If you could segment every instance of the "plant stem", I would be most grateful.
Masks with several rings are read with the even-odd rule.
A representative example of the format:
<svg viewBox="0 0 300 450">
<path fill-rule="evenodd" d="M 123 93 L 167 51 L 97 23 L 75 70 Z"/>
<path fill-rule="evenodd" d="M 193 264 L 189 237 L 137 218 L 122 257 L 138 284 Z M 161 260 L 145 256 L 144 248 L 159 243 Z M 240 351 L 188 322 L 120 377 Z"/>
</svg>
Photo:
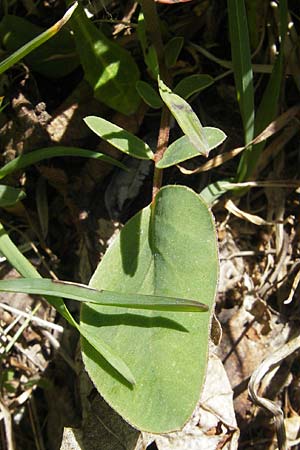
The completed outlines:
<svg viewBox="0 0 300 450">
<path fill-rule="evenodd" d="M 153 179 L 152 197 L 152 201 L 154 200 L 156 195 L 161 187 L 162 183 L 163 170 L 156 167 L 156 163 L 161 159 L 168 146 L 170 127 L 170 112 L 166 106 L 164 105 L 162 112 L 159 133 L 157 145 L 157 150 L 154 157 L 155 165 Z"/>
<path fill-rule="evenodd" d="M 156 4 L 154 0 L 140 0 L 140 2 L 144 16 L 146 29 L 156 52 L 159 66 L 159 71 L 161 79 L 170 87 L 172 82 L 169 72 L 165 64 L 164 55 L 164 47 L 160 29 L 159 18 L 157 12 Z M 167 107 L 165 105 L 162 110 L 162 111 L 157 147 L 154 160 L 155 164 L 153 179 L 152 200 L 153 201 L 162 184 L 162 178 L 163 172 L 155 166 L 162 157 L 167 148 L 169 140 L 170 124 L 170 113 Z"/>
</svg>

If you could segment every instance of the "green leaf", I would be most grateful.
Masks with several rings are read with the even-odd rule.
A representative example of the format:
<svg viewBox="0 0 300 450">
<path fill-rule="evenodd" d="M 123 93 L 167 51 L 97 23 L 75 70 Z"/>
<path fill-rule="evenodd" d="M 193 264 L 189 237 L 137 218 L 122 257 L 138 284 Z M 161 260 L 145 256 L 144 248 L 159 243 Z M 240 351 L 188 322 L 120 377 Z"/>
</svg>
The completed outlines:
<svg viewBox="0 0 300 450">
<path fill-rule="evenodd" d="M 159 67 L 157 55 L 155 50 L 153 46 L 148 41 L 146 30 L 144 15 L 141 11 L 138 18 L 138 24 L 137 33 L 140 44 L 142 48 L 145 63 L 149 71 L 152 75 L 154 79 L 157 79 L 159 72 Z"/>
<path fill-rule="evenodd" d="M 97 337 L 90 335 L 89 331 L 84 326 L 80 326 L 74 319 L 65 305 L 63 300 L 59 297 L 47 296 L 46 299 L 66 320 L 71 325 L 77 329 L 81 335 L 92 347 L 95 354 L 104 358 L 105 358 L 109 365 L 115 369 L 117 373 L 131 385 L 135 384 L 135 379 L 128 367 L 120 357 L 114 352 L 109 345 L 103 342 Z M 12 241 L 0 222 L 0 251 L 17 271 L 24 277 L 41 279 L 41 276 L 29 261 L 24 256 L 15 245 Z"/>
<path fill-rule="evenodd" d="M 44 43 L 42 47 L 38 47 L 25 57 L 25 61 L 31 69 L 47 77 L 58 78 L 65 76 L 72 72 L 79 64 L 79 59 L 76 54 L 74 41 L 69 31 L 64 27 L 60 32 L 51 39 Z M 43 33 L 43 29 L 27 20 L 21 17 L 10 15 L 5 15 L 0 24 L 0 37 L 1 47 L 10 53 L 17 51 L 19 48 Z"/>
<path fill-rule="evenodd" d="M 160 169 L 166 168 L 179 163 L 195 157 L 199 156 L 199 152 L 191 143 L 187 136 L 183 136 L 171 144 L 167 149 L 164 154 L 162 158 L 155 166 Z M 221 144 L 226 138 L 225 133 L 219 129 L 212 127 L 204 127 L 203 130 L 206 140 L 208 144 L 208 151 L 212 150 Z"/>
<path fill-rule="evenodd" d="M 222 180 L 212 183 L 207 186 L 200 192 L 200 196 L 206 204 L 210 207 L 212 207 L 215 202 L 223 195 L 227 192 L 231 190 L 237 189 L 235 185 L 235 184 L 228 180 Z"/>
<path fill-rule="evenodd" d="M 209 151 L 209 147 L 204 134 L 202 125 L 200 121 L 188 103 L 183 99 L 177 95 L 172 92 L 163 82 L 159 77 L 158 82 L 160 94 L 164 102 L 170 110 L 172 114 L 175 118 L 183 132 L 186 134 L 190 141 L 193 146 L 198 149 L 198 153 L 208 156 Z"/>
<path fill-rule="evenodd" d="M 116 307 L 103 307 L 90 304 L 82 304 L 81 322 L 91 333 L 112 346 L 134 373 L 136 384 L 132 391 L 120 378 L 93 350 L 87 343 L 82 342 L 83 359 L 87 370 L 94 384 L 106 401 L 131 424 L 139 429 L 159 433 L 181 429 L 188 419 L 198 401 L 204 378 L 207 359 L 211 314 L 205 312 L 199 314 L 189 313 L 134 311 Z M 207 304 L 211 313 L 213 309 L 218 273 L 218 260 L 216 238 L 213 220 L 209 210 L 196 193 L 184 186 L 169 186 L 161 189 L 157 195 L 154 203 L 142 210 L 127 223 L 102 260 L 89 284 L 94 288 L 129 293 L 134 292 L 143 294 L 196 299 Z"/>
<path fill-rule="evenodd" d="M 245 7 L 244 0 L 228 0 L 228 13 L 231 49 L 234 75 L 238 100 L 242 117 L 245 137 L 245 144 L 247 144 L 254 138 L 254 99 L 253 76 L 248 29 L 247 18 Z"/>
<path fill-rule="evenodd" d="M 4 280 L 0 280 L 0 291 L 7 292 L 20 292 L 29 294 L 48 295 L 56 297 L 62 297 L 82 302 L 98 304 L 104 306 L 116 306 L 125 308 L 159 310 L 185 312 L 200 312 L 209 310 L 207 306 L 197 301 L 163 296 L 137 294 L 135 293 L 124 293 L 99 290 L 80 284 L 63 281 L 58 281 L 49 279 L 21 278 L 23 279 Z"/>
<path fill-rule="evenodd" d="M 13 172 L 24 168 L 43 160 L 55 157 L 65 157 L 69 156 L 90 158 L 95 159 L 100 159 L 108 163 L 119 167 L 125 170 L 129 170 L 123 164 L 116 160 L 112 158 L 101 153 L 96 152 L 85 149 L 74 147 L 67 147 L 60 146 L 56 147 L 52 147 L 39 149 L 23 155 L 21 155 L 8 163 L 0 169 L 0 179 L 1 179 Z"/>
<path fill-rule="evenodd" d="M 281 0 L 279 4 L 280 32 L 280 49 L 267 85 L 256 113 L 255 124 L 255 135 L 257 135 L 269 125 L 275 117 L 278 111 L 280 95 L 284 72 L 284 63 L 285 39 L 288 27 L 288 5 L 286 0 Z M 238 169 L 237 181 L 242 181 L 250 178 L 255 169 L 260 156 L 265 146 L 266 142 L 262 142 L 247 149 L 243 152 Z"/>
<path fill-rule="evenodd" d="M 77 49 L 85 75 L 86 79 L 94 90 L 94 94 L 97 99 L 108 106 L 124 114 L 129 115 L 134 113 L 137 109 L 141 100 L 136 90 L 136 83 L 139 78 L 139 70 L 134 60 L 129 52 L 105 36 L 87 17 L 80 4 L 71 21 L 71 25 L 73 29 Z"/>
<path fill-rule="evenodd" d="M 78 5 L 76 1 L 66 12 L 62 19 L 61 19 L 51 27 L 24 45 L 7 58 L 0 62 L 0 74 L 4 73 L 7 70 L 30 53 L 45 42 L 54 36 L 70 18 Z"/>
<path fill-rule="evenodd" d="M 19 201 L 25 198 L 26 196 L 25 192 L 20 189 L 15 188 L 10 186 L 2 185 L 0 185 L 0 207 L 4 207 L 11 206 L 15 204 Z"/>
<path fill-rule="evenodd" d="M 193 95 L 200 92 L 208 87 L 214 83 L 214 79 L 208 75 L 199 75 L 195 74 L 186 77 L 179 82 L 174 89 L 174 93 L 178 95 L 186 100 Z"/>
<path fill-rule="evenodd" d="M 164 52 L 165 50 L 165 63 L 168 68 L 169 68 L 173 67 L 176 63 L 179 55 L 182 49 L 184 41 L 184 37 L 175 37 L 168 41 L 168 42 L 165 47 Z"/>
<path fill-rule="evenodd" d="M 116 125 L 102 118 L 94 116 L 89 116 L 83 119 L 87 125 L 92 131 L 118 149 L 123 152 L 127 154 L 136 158 L 143 159 L 153 159 L 153 153 L 148 145 L 139 138 Z"/>
<path fill-rule="evenodd" d="M 143 81 L 138 81 L 136 85 L 137 90 L 139 94 L 146 104 L 155 109 L 161 108 L 163 106 L 163 102 L 158 94 L 150 84 Z"/>
</svg>

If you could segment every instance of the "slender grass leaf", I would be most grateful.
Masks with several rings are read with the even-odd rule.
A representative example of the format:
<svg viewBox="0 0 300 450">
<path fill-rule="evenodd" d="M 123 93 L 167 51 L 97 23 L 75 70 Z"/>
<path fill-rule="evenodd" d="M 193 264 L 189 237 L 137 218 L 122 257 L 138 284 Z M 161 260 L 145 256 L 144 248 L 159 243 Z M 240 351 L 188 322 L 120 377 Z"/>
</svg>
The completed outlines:
<svg viewBox="0 0 300 450">
<path fill-rule="evenodd" d="M 49 209 L 48 204 L 47 187 L 47 183 L 46 179 L 42 176 L 40 176 L 37 181 L 35 193 L 36 206 L 39 220 L 40 227 L 43 239 L 47 239 L 46 238 L 48 234 L 49 222 Z"/>
<path fill-rule="evenodd" d="M 245 0 L 245 4 L 247 15 L 247 19 L 251 49 L 253 51 L 258 47 L 259 43 L 261 30 L 266 26 L 265 21 L 268 15 L 264 13 L 264 6 L 260 1 L 256 0 Z"/>
<path fill-rule="evenodd" d="M 203 382 L 207 360 L 210 323 L 210 315 L 207 311 L 200 314 L 159 311 L 135 311 L 117 307 L 105 307 L 82 303 L 81 323 L 121 354 L 137 378 L 135 387 L 132 391 L 116 376 L 110 376 L 105 361 L 96 356 L 92 348 L 83 341 L 82 346 L 84 364 L 94 384 L 108 403 L 131 424 L 139 429 L 159 433 L 181 429 L 192 413 L 198 401 Z M 135 292 L 139 294 L 198 299 L 208 305 L 210 312 L 214 301 L 218 272 L 218 261 L 216 239 L 213 220 L 210 211 L 197 194 L 184 186 L 167 186 L 160 190 L 154 202 L 136 215 L 128 222 L 105 255 L 92 278 L 90 284 L 94 288 L 127 293 Z"/>
<path fill-rule="evenodd" d="M 195 75 L 188 76 L 183 79 L 178 83 L 174 89 L 174 93 L 178 95 L 186 100 L 195 94 L 200 92 L 208 87 L 214 83 L 214 79 L 208 75 L 201 75 L 193 74 Z"/>
<path fill-rule="evenodd" d="M 31 69 L 47 77 L 58 78 L 65 76 L 72 72 L 80 63 L 76 51 L 74 41 L 70 33 L 66 28 L 62 28 L 56 35 L 44 43 L 42 47 L 38 47 L 32 51 L 25 57 L 25 61 Z M 21 17 L 12 15 L 5 15 L 0 24 L 0 39 L 1 45 L 7 52 L 12 53 L 18 50 L 22 46 L 44 33 L 42 28 Z"/>
<path fill-rule="evenodd" d="M 139 138 L 116 125 L 102 118 L 94 116 L 89 116 L 83 119 L 87 125 L 92 131 L 118 149 L 123 152 L 129 155 L 139 159 L 153 159 L 153 153 L 148 145 Z"/>
<path fill-rule="evenodd" d="M 184 42 L 184 38 L 182 37 L 175 37 L 168 41 L 166 45 L 164 50 L 165 54 L 165 63 L 168 68 L 169 68 L 173 67 L 176 63 L 179 55 L 182 49 Z"/>
<path fill-rule="evenodd" d="M 179 163 L 195 157 L 199 156 L 199 152 L 191 143 L 187 136 L 183 136 L 171 144 L 167 149 L 164 154 L 162 158 L 156 165 L 159 169 L 166 168 Z M 210 151 L 215 148 L 223 142 L 226 138 L 225 133 L 219 129 L 212 127 L 203 127 L 203 131 L 207 141 L 208 145 L 208 150 Z"/>
<path fill-rule="evenodd" d="M 177 95 L 172 92 L 163 82 L 160 78 L 158 79 L 159 91 L 161 96 L 164 102 L 170 110 L 172 114 L 175 118 L 178 124 L 182 130 L 187 136 L 194 147 L 198 150 L 199 154 L 204 154 L 202 155 L 208 156 L 209 151 L 209 147 L 205 136 L 203 130 L 201 123 L 189 104 L 183 99 Z"/>
<path fill-rule="evenodd" d="M 129 52 L 105 36 L 87 17 L 81 5 L 80 4 L 71 21 L 71 25 L 73 30 L 77 49 L 85 75 L 85 78 L 94 90 L 94 95 L 98 100 L 119 112 L 128 115 L 133 114 L 137 109 L 140 102 L 140 98 L 136 90 L 136 83 L 139 78 L 139 70 L 134 60 Z"/>
<path fill-rule="evenodd" d="M 4 207 L 11 206 L 15 204 L 25 198 L 26 196 L 25 192 L 20 189 L 15 188 L 10 186 L 2 185 L 0 185 L 0 207 Z"/>
<path fill-rule="evenodd" d="M 126 308 L 159 310 L 185 312 L 201 312 L 209 310 L 207 306 L 196 301 L 186 299 L 166 297 L 165 296 L 147 295 L 132 293 L 127 293 L 99 290 L 80 284 L 47 279 L 21 278 L 23 279 L 5 280 L 0 280 L 0 291 L 7 292 L 20 292 L 29 294 L 48 295 L 56 297 L 62 297 L 82 302 L 98 304 L 104 306 L 117 306 Z"/>
<path fill-rule="evenodd" d="M 96 152 L 85 149 L 74 147 L 68 147 L 58 146 L 56 147 L 52 147 L 39 149 L 23 155 L 21 155 L 8 163 L 0 169 L 0 179 L 1 179 L 15 171 L 19 170 L 41 161 L 47 159 L 55 157 L 65 157 L 69 156 L 90 158 L 95 159 L 100 159 L 107 163 L 117 166 L 125 170 L 129 170 L 123 164 L 116 160 L 108 156 L 101 153 Z"/>
<path fill-rule="evenodd" d="M 159 109 L 163 106 L 163 102 L 158 94 L 150 84 L 143 81 L 138 81 L 136 85 L 137 90 L 139 94 L 146 104 L 155 109 Z"/>
<path fill-rule="evenodd" d="M 108 363 L 109 367 L 113 368 L 131 385 L 135 385 L 135 379 L 131 371 L 125 363 L 108 344 L 103 342 L 100 338 L 93 335 L 85 327 L 78 324 L 73 317 L 65 305 L 63 300 L 59 297 L 47 296 L 46 299 L 66 320 L 71 325 L 77 329 L 81 335 L 92 347 L 96 355 L 102 355 Z M 40 275 L 32 265 L 19 250 L 12 241 L 0 222 L 0 251 L 7 259 L 11 264 L 23 277 L 41 279 Z"/>
<path fill-rule="evenodd" d="M 45 42 L 55 35 L 62 27 L 71 17 L 78 5 L 77 0 L 73 5 L 69 7 L 62 19 L 61 19 L 51 27 L 38 36 L 33 39 L 24 45 L 7 58 L 0 62 L 0 74 L 4 73 L 7 70 L 30 53 Z"/>
<path fill-rule="evenodd" d="M 268 126 L 268 125 L 275 117 L 278 111 L 279 99 L 284 71 L 284 42 L 288 27 L 288 6 L 286 0 L 279 1 L 280 31 L 280 49 L 269 80 L 266 88 L 263 94 L 262 99 L 257 110 L 255 121 L 255 135 L 257 135 Z M 242 155 L 238 169 L 237 178 L 238 181 L 243 181 L 249 178 L 256 168 L 258 160 L 265 146 L 265 142 L 263 142 L 247 149 Z"/>
<path fill-rule="evenodd" d="M 229 25 L 231 48 L 234 76 L 238 100 L 243 123 L 245 139 L 246 144 L 252 140 L 254 136 L 254 100 L 253 77 L 248 29 L 247 18 L 245 7 L 244 0 L 227 0 Z"/>
<path fill-rule="evenodd" d="M 91 333 L 89 328 L 84 324 L 82 324 L 79 326 L 76 321 L 76 327 L 80 334 L 83 339 L 83 343 L 88 346 L 92 348 L 94 355 L 102 360 L 104 358 L 108 365 L 108 372 L 111 373 L 112 372 L 122 379 L 122 383 L 125 380 L 127 386 L 131 389 L 135 386 L 136 382 L 135 378 L 132 372 L 128 366 L 111 345 L 104 342 L 99 336 L 97 332 Z"/>
</svg>

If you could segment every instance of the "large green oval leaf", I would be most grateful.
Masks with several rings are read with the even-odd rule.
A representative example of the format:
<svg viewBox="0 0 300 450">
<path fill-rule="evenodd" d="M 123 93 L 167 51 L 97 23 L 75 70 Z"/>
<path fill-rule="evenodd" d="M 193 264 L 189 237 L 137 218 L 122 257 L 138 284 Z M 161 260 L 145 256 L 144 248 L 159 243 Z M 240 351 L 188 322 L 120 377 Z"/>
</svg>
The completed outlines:
<svg viewBox="0 0 300 450">
<path fill-rule="evenodd" d="M 127 384 L 93 349 L 86 341 L 82 341 L 83 358 L 87 370 L 94 384 L 109 404 L 136 428 L 157 433 L 180 429 L 189 418 L 199 398 L 206 366 L 210 320 L 214 302 L 218 272 L 218 258 L 214 224 L 210 211 L 200 197 L 188 188 L 180 186 L 169 186 L 160 190 L 156 197 L 155 203 L 145 208 L 128 222 L 102 260 L 90 282 L 91 287 L 128 293 L 132 292 L 180 297 L 201 301 L 209 306 L 210 312 L 200 313 L 144 312 L 115 307 L 101 307 L 90 304 L 82 306 L 81 327 L 110 345 L 123 359 L 134 375 L 136 382 L 134 387 Z"/>
<path fill-rule="evenodd" d="M 174 142 L 168 147 L 161 160 L 157 163 L 157 167 L 160 169 L 169 167 L 198 156 L 199 156 L 199 152 L 193 145 L 190 141 L 187 136 L 183 136 Z M 208 145 L 208 150 L 210 151 L 215 148 L 223 142 L 226 138 L 225 133 L 221 130 L 217 128 L 213 127 L 203 127 L 203 132 L 206 138 Z"/>
</svg>

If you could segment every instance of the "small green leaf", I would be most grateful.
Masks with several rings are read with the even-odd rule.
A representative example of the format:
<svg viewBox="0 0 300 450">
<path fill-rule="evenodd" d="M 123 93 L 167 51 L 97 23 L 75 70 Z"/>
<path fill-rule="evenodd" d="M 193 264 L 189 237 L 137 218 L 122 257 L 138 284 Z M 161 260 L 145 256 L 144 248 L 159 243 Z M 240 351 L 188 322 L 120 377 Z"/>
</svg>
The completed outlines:
<svg viewBox="0 0 300 450">
<path fill-rule="evenodd" d="M 191 415 L 198 401 L 204 380 L 207 358 L 211 316 L 207 311 L 202 314 L 129 310 L 117 307 L 105 307 L 84 303 L 82 307 L 81 322 L 88 330 L 113 348 L 133 371 L 136 381 L 134 389 L 130 389 L 120 379 L 112 373 L 106 363 L 96 355 L 92 348 L 83 341 L 82 346 L 84 364 L 95 386 L 107 402 L 126 420 L 138 429 L 156 433 L 162 433 L 181 429 Z M 90 284 L 94 288 L 114 291 L 121 290 L 125 293 L 135 292 L 143 294 L 197 299 L 207 304 L 212 312 L 218 275 L 218 259 L 215 229 L 210 211 L 197 194 L 184 186 L 167 186 L 160 190 L 154 202 L 129 220 L 105 255 L 92 278 Z"/>
<path fill-rule="evenodd" d="M 13 172 L 24 168 L 41 161 L 47 159 L 55 157 L 65 157 L 69 156 L 89 158 L 96 159 L 100 159 L 108 163 L 119 167 L 125 170 L 129 170 L 123 164 L 116 160 L 108 156 L 101 153 L 96 152 L 85 149 L 74 147 L 67 147 L 59 146 L 57 147 L 52 147 L 39 149 L 23 155 L 21 155 L 8 163 L 0 169 L 0 179 L 1 179 Z"/>
<path fill-rule="evenodd" d="M 139 94 L 146 104 L 155 109 L 161 108 L 163 106 L 163 102 L 158 94 L 150 84 L 143 81 L 138 81 L 136 85 L 137 90 Z"/>
<path fill-rule="evenodd" d="M 179 163 L 195 157 L 199 156 L 199 152 L 191 143 L 187 136 L 183 136 L 174 142 L 168 147 L 161 160 L 156 164 L 157 168 L 161 169 L 166 168 Z M 217 128 L 211 127 L 204 127 L 203 131 L 208 144 L 208 152 L 215 148 L 223 142 L 226 138 L 225 133 L 221 130 Z"/>
<path fill-rule="evenodd" d="M 25 192 L 20 189 L 15 188 L 10 186 L 2 185 L 0 185 L 0 207 L 5 207 L 14 205 L 16 203 L 21 200 L 25 198 L 26 196 Z"/>
<path fill-rule="evenodd" d="M 168 42 L 165 47 L 164 52 L 165 50 L 165 62 L 167 67 L 169 68 L 173 67 L 176 63 L 179 55 L 182 49 L 184 41 L 184 37 L 175 37 L 168 41 Z"/>
<path fill-rule="evenodd" d="M 87 116 L 84 120 L 87 125 L 92 131 L 115 147 L 121 151 L 134 157 L 140 159 L 153 159 L 153 153 L 148 145 L 139 138 L 116 125 L 102 118 L 94 116 Z"/>
<path fill-rule="evenodd" d="M 63 27 L 58 34 L 44 43 L 42 47 L 38 47 L 25 57 L 25 61 L 31 69 L 47 77 L 58 78 L 65 76 L 72 72 L 79 64 L 79 59 L 76 53 L 74 41 L 69 31 Z M 43 33 L 43 29 L 27 20 L 22 17 L 11 15 L 5 15 L 0 24 L 0 37 L 1 47 L 10 53 L 16 52 L 19 48 Z"/>
<path fill-rule="evenodd" d="M 164 102 L 170 110 L 172 114 L 175 118 L 183 132 L 187 135 L 192 145 L 198 150 L 199 154 L 204 154 L 202 155 L 208 156 L 209 151 L 209 147 L 205 136 L 203 131 L 203 127 L 200 121 L 197 116 L 194 112 L 189 104 L 183 99 L 176 94 L 173 93 L 163 82 L 159 77 L 158 81 L 160 94 Z"/>
<path fill-rule="evenodd" d="M 63 17 L 56 23 L 48 29 L 24 45 L 7 58 L 0 62 L 0 74 L 4 73 L 7 70 L 30 53 L 45 42 L 55 35 L 70 18 L 78 5 L 76 1 L 67 11 Z"/>
<path fill-rule="evenodd" d="M 144 59 L 146 65 L 152 75 L 154 79 L 157 79 L 159 72 L 159 67 L 157 55 L 155 50 L 153 46 L 148 41 L 145 24 L 144 16 L 141 11 L 138 18 L 138 24 L 137 33 L 139 40 L 140 44 L 142 48 Z"/>
<path fill-rule="evenodd" d="M 94 289 L 85 285 L 63 281 L 57 281 L 49 279 L 21 278 L 22 279 L 4 280 L 0 280 L 0 291 L 7 292 L 17 292 L 47 296 L 62 297 L 81 302 L 92 303 L 104 306 L 116 306 L 126 308 L 166 311 L 189 312 L 200 312 L 209 310 L 207 306 L 197 301 L 172 297 L 131 293 L 116 292 Z"/>
<path fill-rule="evenodd" d="M 112 108 L 124 114 L 129 115 L 134 113 L 137 109 L 140 102 L 140 98 L 136 90 L 136 83 L 139 78 L 139 70 L 134 60 L 128 51 L 106 37 L 87 17 L 81 5 L 79 5 L 71 21 L 71 25 L 73 29 L 77 49 L 85 75 L 85 78 L 94 90 L 94 94 L 97 99 Z"/>
<path fill-rule="evenodd" d="M 186 100 L 193 95 L 200 92 L 208 87 L 214 83 L 214 79 L 208 75 L 199 75 L 196 74 L 186 77 L 179 82 L 174 89 L 174 93 L 178 95 Z"/>
</svg>

